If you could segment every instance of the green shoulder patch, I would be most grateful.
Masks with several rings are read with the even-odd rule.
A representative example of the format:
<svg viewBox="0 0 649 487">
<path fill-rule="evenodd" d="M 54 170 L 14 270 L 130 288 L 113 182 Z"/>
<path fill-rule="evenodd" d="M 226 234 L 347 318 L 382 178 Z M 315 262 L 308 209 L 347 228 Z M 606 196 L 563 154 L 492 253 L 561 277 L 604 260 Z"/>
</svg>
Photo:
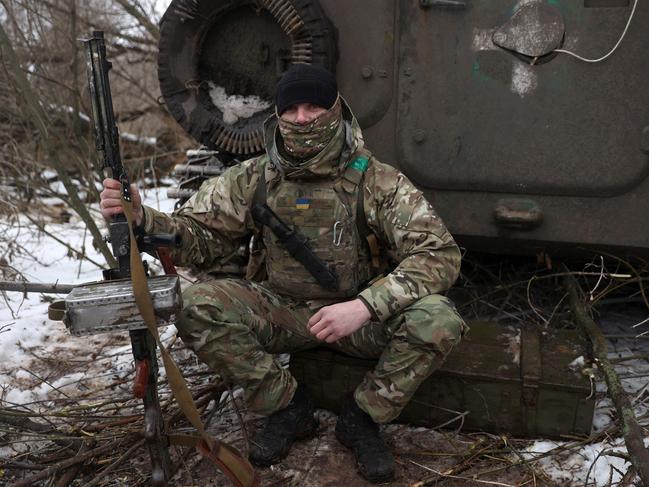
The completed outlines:
<svg viewBox="0 0 649 487">
<path fill-rule="evenodd" d="M 363 173 L 367 170 L 368 164 L 369 159 L 367 157 L 363 156 L 357 156 L 349 165 L 349 167 L 353 169 L 357 170 Z"/>
</svg>

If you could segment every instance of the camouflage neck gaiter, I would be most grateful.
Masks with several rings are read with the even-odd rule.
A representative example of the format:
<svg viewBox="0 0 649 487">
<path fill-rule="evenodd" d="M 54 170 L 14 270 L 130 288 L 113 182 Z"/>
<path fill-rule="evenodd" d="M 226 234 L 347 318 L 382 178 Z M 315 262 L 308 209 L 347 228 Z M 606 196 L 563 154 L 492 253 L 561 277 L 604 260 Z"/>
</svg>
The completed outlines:
<svg viewBox="0 0 649 487">
<path fill-rule="evenodd" d="M 303 125 L 285 121 L 278 117 L 278 124 L 284 147 L 289 155 L 296 159 L 304 161 L 314 156 L 325 148 L 336 133 L 341 122 L 342 110 L 339 97 L 331 108 L 308 124 Z"/>
</svg>

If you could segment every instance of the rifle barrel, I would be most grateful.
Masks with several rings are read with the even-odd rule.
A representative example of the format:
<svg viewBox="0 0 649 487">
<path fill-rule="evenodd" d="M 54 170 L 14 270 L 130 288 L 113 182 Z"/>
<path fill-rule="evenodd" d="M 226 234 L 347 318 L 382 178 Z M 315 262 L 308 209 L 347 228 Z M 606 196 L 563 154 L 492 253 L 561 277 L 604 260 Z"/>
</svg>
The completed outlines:
<svg viewBox="0 0 649 487">
<path fill-rule="evenodd" d="M 87 70 L 96 140 L 96 149 L 102 153 L 104 166 L 111 169 L 113 178 L 121 180 L 126 176 L 122 162 L 119 144 L 119 134 L 114 115 L 112 97 L 108 73 L 112 66 L 107 59 L 105 39 L 103 31 L 95 31 L 89 39 L 84 40 Z"/>
</svg>

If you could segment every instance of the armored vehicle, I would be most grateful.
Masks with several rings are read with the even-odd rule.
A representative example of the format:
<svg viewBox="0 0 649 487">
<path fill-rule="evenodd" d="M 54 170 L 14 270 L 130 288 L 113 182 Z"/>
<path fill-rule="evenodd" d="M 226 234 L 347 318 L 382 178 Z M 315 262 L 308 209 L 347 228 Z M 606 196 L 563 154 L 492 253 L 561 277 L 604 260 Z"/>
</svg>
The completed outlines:
<svg viewBox="0 0 649 487">
<path fill-rule="evenodd" d="M 488 250 L 536 252 L 541 250 L 562 251 L 579 247 L 605 248 L 641 254 L 649 254 L 649 233 L 643 230 L 649 208 L 649 91 L 644 87 L 649 74 L 649 36 L 645 33 L 649 18 L 649 4 L 633 0 L 290 0 L 172 0 L 161 22 L 159 76 L 163 97 L 170 112 L 199 143 L 218 152 L 220 160 L 242 160 L 262 151 L 262 121 L 272 113 L 274 84 L 291 62 L 319 63 L 335 71 L 341 91 L 360 121 L 369 148 L 382 160 L 399 168 L 427 194 L 459 242 L 468 247 Z M 218 100 L 238 95 L 248 112 L 237 116 Z"/>
<path fill-rule="evenodd" d="M 628 0 L 172 0 L 161 22 L 159 73 L 162 94 L 169 111 L 202 148 L 188 153 L 189 161 L 176 169 L 182 177 L 181 188 L 171 193 L 186 199 L 202 180 L 263 151 L 262 122 L 273 113 L 274 84 L 291 63 L 319 63 L 335 72 L 340 89 L 362 126 L 368 147 L 383 161 L 398 167 L 427 195 L 462 246 L 477 250 L 529 253 L 603 249 L 649 255 L 649 233 L 640 230 L 649 208 L 649 94 L 641 85 L 649 73 L 648 40 L 643 26 L 649 19 L 649 6 Z M 595 403 L 589 378 L 570 366 L 577 357 L 588 355 L 587 348 L 574 331 L 541 332 L 533 327 L 503 327 L 496 323 L 472 323 L 472 332 L 453 353 L 444 367 L 424 384 L 399 419 L 416 424 L 462 426 L 469 429 L 548 437 L 590 433 Z M 353 388 L 373 362 L 316 350 L 291 355 L 292 374 L 309 386 L 317 405 L 335 410 L 343 393 Z"/>
</svg>

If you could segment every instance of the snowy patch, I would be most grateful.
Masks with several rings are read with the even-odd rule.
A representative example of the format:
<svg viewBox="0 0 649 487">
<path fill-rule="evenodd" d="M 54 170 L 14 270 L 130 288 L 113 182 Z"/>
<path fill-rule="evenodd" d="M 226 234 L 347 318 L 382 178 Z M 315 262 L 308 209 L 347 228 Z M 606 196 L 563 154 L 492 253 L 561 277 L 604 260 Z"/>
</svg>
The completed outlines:
<svg viewBox="0 0 649 487">
<path fill-rule="evenodd" d="M 200 148 L 202 149 L 190 149 L 186 151 L 186 154 L 187 158 L 197 157 L 210 156 L 218 156 L 220 152 L 216 151 L 207 149 Z"/>
<path fill-rule="evenodd" d="M 513 10 L 516 11 L 525 6 L 534 3 L 540 3 L 540 1 L 538 0 L 519 0 L 516 4 Z"/>
<path fill-rule="evenodd" d="M 116 371 L 123 370 L 125 375 L 130 374 L 132 358 L 127 334 L 105 334 L 88 337 L 74 337 L 69 334 L 63 323 L 49 320 L 46 314 L 50 299 L 63 299 L 63 295 L 45 295 L 34 293 L 5 292 L 0 294 L 0 347 L 2 358 L 0 362 L 0 401 L 9 404 L 22 404 L 48 399 L 53 390 L 58 389 L 57 395 L 81 384 L 96 383 L 107 370 Z M 4 276 L 5 279 L 25 279 L 32 282 L 78 284 L 102 279 L 101 269 L 87 260 L 80 261 L 70 255 L 70 251 L 66 245 L 35 229 L 29 220 L 22 217 L 12 222 L 0 221 L 0 233 L 5 241 L 16 241 L 20 250 L 5 255 L 12 269 L 16 270 L 18 276 Z M 46 223 L 45 229 L 72 248 L 82 250 L 92 260 L 103 265 L 103 257 L 95 250 L 82 222 L 74 215 L 70 223 Z M 164 187 L 142 193 L 145 204 L 163 211 L 172 211 L 175 201 L 164 196 Z M 85 360 L 102 350 L 106 358 L 98 358 L 88 370 L 78 370 L 74 360 Z M 175 327 L 169 326 L 161 334 L 168 340 L 176 333 Z M 106 228 L 96 206 L 90 209 L 96 216 L 100 228 Z M 47 366 L 61 369 L 41 374 L 40 369 Z"/>
<path fill-rule="evenodd" d="M 154 137 L 145 137 L 130 133 L 126 132 L 120 132 L 120 138 L 124 140 L 144 145 L 155 146 L 158 140 Z"/>
<path fill-rule="evenodd" d="M 583 356 L 579 356 L 569 364 L 568 365 L 569 369 L 576 371 L 583 369 L 585 366 L 585 359 Z"/>
<path fill-rule="evenodd" d="M 528 460 L 532 460 L 552 451 L 553 454 L 539 459 L 535 462 L 536 467 L 542 470 L 561 486 L 581 486 L 586 485 L 601 486 L 614 485 L 621 480 L 629 465 L 624 459 L 609 454 L 612 453 L 627 453 L 623 440 L 618 438 L 610 441 L 585 445 L 577 450 L 560 451 L 565 443 L 546 441 L 537 441 L 523 452 L 523 456 Z M 645 441 L 645 445 L 649 445 L 649 437 Z"/>
<path fill-rule="evenodd" d="M 63 112 L 73 114 L 75 113 L 75 109 L 68 105 L 63 105 L 49 104 L 49 109 L 53 111 Z M 76 114 L 79 118 L 85 122 L 90 123 L 91 120 L 89 116 L 82 112 L 77 111 Z"/>
<path fill-rule="evenodd" d="M 231 125 L 235 123 L 241 118 L 249 118 L 259 112 L 267 109 L 271 106 L 271 102 L 266 101 L 257 96 L 252 96 L 228 95 L 223 87 L 217 85 L 209 81 L 210 91 L 210 96 L 213 103 L 223 114 L 223 119 L 224 123 Z"/>
</svg>

